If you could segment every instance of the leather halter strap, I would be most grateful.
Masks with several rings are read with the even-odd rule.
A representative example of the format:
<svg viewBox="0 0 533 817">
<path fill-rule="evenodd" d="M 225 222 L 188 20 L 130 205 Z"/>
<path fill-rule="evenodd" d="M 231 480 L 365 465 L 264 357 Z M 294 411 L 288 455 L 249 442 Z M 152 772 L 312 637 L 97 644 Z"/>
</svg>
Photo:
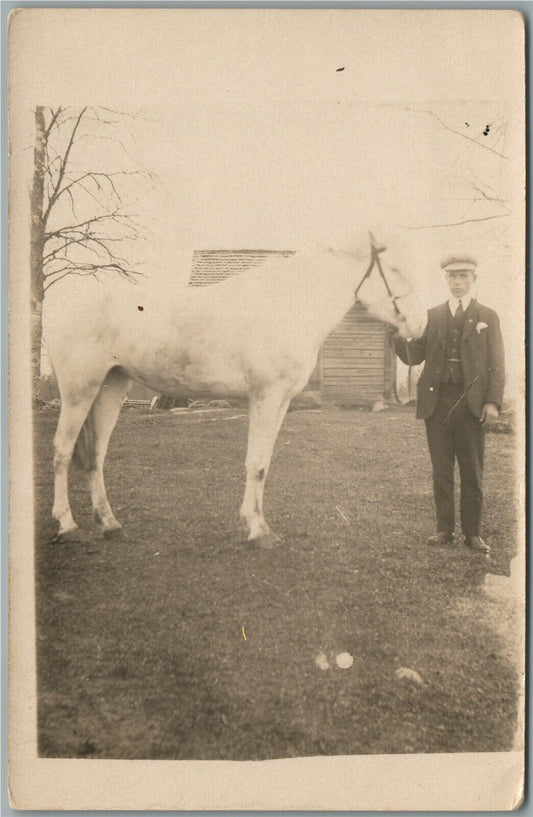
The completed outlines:
<svg viewBox="0 0 533 817">
<path fill-rule="evenodd" d="M 358 285 L 353 296 L 357 297 L 358 293 L 366 279 L 370 277 L 375 266 L 377 266 L 380 276 L 383 281 L 388 295 L 393 304 L 394 309 L 397 315 L 401 314 L 397 304 L 398 296 L 393 295 L 383 270 L 380 260 L 379 255 L 386 250 L 385 246 L 376 247 L 372 241 L 371 246 L 371 258 L 370 263 L 364 275 Z"/>
</svg>

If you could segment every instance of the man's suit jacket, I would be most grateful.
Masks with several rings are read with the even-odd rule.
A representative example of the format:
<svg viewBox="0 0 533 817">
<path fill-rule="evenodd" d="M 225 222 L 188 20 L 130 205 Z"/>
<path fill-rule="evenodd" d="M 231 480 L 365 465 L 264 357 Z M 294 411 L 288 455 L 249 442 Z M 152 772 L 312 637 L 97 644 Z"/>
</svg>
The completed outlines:
<svg viewBox="0 0 533 817">
<path fill-rule="evenodd" d="M 461 357 L 465 395 L 469 407 L 474 416 L 480 417 L 484 403 L 493 403 L 501 409 L 504 383 L 504 351 L 498 316 L 493 310 L 478 303 L 473 298 L 466 311 L 461 341 Z M 421 338 L 408 342 L 399 338 L 395 340 L 396 351 L 401 360 L 408 365 L 416 365 L 425 360 L 425 365 L 418 383 L 417 417 L 424 419 L 432 415 L 437 405 L 440 380 L 445 358 L 449 306 L 447 302 L 429 310 L 426 328 Z"/>
</svg>

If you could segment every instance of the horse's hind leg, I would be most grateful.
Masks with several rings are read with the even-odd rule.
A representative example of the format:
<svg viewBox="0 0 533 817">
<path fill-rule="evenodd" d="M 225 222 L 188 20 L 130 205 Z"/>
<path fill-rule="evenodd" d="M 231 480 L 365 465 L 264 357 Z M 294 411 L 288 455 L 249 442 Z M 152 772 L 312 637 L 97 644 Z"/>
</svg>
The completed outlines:
<svg viewBox="0 0 533 817">
<path fill-rule="evenodd" d="M 70 464 L 78 436 L 86 419 L 98 388 L 98 383 L 79 394 L 75 400 L 69 395 L 61 394 L 61 410 L 54 441 L 54 502 L 51 516 L 59 522 L 58 539 L 75 541 L 81 539 L 82 535 L 71 513 L 68 494 L 68 474 Z"/>
<path fill-rule="evenodd" d="M 264 488 L 276 439 L 289 405 L 290 399 L 276 391 L 260 399 L 250 397 L 249 418 L 248 449 L 246 463 L 246 487 L 240 514 L 242 523 L 248 532 L 248 540 L 265 548 L 274 547 L 280 540 L 270 529 L 263 515 L 263 502 Z"/>
<path fill-rule="evenodd" d="M 108 501 L 104 480 L 103 467 L 110 437 L 118 418 L 123 401 L 131 385 L 131 380 L 116 368 L 108 373 L 92 406 L 91 413 L 94 453 L 88 473 L 88 477 L 94 516 L 96 522 L 102 528 L 104 537 L 109 538 L 120 535 L 122 526 L 115 517 Z"/>
</svg>

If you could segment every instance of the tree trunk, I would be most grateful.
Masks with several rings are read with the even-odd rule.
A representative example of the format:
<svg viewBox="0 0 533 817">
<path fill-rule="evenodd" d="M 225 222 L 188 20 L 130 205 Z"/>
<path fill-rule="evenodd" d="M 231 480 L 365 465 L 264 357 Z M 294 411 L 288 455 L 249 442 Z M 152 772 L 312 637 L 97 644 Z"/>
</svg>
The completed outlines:
<svg viewBox="0 0 533 817">
<path fill-rule="evenodd" d="M 32 366 L 32 388 L 34 404 L 40 401 L 40 374 L 42 331 L 42 307 L 44 295 L 43 266 L 43 255 L 45 239 L 45 226 L 43 218 L 44 177 L 45 167 L 46 143 L 44 111 L 40 105 L 35 111 L 35 124 L 36 130 L 34 152 L 34 167 L 33 182 L 30 198 L 31 226 L 30 243 L 31 295 L 31 344 Z"/>
</svg>

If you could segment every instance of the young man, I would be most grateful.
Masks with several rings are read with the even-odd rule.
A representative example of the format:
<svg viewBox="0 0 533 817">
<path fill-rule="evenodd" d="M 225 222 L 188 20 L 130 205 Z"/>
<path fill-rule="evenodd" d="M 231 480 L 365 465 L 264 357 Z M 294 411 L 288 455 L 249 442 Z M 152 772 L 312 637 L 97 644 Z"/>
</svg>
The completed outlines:
<svg viewBox="0 0 533 817">
<path fill-rule="evenodd" d="M 396 353 L 405 364 L 414 365 L 426 361 L 418 385 L 417 417 L 425 420 L 432 469 L 438 532 L 427 540 L 430 545 L 445 545 L 453 543 L 455 524 L 454 493 L 454 467 L 456 457 L 459 465 L 461 486 L 461 522 L 466 546 L 487 555 L 491 550 L 480 536 L 480 529 L 483 497 L 482 490 L 485 427 L 497 419 L 502 401 L 504 381 L 504 352 L 498 317 L 494 311 L 476 302 L 470 292 L 476 278 L 476 260 L 466 256 L 449 256 L 441 262 L 451 292 L 448 301 L 428 311 L 428 323 L 420 340 L 411 341 L 395 338 Z"/>
</svg>

